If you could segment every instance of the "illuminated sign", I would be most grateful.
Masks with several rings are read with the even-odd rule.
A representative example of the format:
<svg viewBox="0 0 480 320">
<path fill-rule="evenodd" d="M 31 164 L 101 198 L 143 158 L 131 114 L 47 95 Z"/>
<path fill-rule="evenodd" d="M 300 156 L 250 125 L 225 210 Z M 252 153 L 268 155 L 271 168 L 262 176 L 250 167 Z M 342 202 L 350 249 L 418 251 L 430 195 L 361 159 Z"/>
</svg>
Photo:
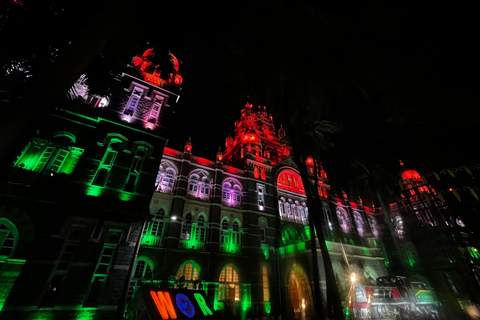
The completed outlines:
<svg viewBox="0 0 480 320">
<path fill-rule="evenodd" d="M 145 301 L 150 308 L 153 319 L 160 319 L 164 320 L 169 319 L 198 319 L 211 316 L 213 315 L 212 309 L 207 305 L 205 293 L 203 291 L 172 289 L 146 288 L 142 289 Z"/>
</svg>

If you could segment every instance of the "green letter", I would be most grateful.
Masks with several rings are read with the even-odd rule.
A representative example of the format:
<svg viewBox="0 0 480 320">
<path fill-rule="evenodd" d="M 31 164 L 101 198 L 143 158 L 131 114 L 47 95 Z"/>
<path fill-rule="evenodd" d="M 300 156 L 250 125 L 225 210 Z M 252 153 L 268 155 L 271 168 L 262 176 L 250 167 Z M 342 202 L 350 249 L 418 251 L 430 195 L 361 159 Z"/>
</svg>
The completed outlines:
<svg viewBox="0 0 480 320">
<path fill-rule="evenodd" d="M 194 296 L 196 300 L 204 315 L 207 316 L 207 312 L 208 314 L 209 315 L 213 315 L 213 313 L 206 304 L 205 300 L 201 294 L 199 293 L 194 293 Z"/>
</svg>

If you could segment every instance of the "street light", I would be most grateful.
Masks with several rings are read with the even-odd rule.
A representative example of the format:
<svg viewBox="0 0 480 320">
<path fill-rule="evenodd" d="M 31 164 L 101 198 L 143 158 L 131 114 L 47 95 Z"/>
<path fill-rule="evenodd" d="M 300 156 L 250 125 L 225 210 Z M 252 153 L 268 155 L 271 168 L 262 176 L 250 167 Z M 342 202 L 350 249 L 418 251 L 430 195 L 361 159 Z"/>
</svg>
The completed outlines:
<svg viewBox="0 0 480 320">
<path fill-rule="evenodd" d="M 352 303 L 353 314 L 354 320 L 356 317 L 356 292 L 355 290 L 356 276 L 355 272 L 353 272 L 350 277 L 352 288 L 352 294 L 350 303 L 351 301 Z"/>
</svg>

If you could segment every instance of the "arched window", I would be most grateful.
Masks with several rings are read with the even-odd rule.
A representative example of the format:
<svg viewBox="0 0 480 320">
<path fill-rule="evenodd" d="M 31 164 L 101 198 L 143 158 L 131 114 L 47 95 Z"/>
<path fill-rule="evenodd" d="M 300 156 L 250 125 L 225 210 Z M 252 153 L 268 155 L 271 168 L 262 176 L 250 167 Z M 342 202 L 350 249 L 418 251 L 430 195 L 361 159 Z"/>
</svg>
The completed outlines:
<svg viewBox="0 0 480 320">
<path fill-rule="evenodd" d="M 380 234 L 380 230 L 378 226 L 378 224 L 375 218 L 371 216 L 369 216 L 368 219 L 369 225 L 372 233 L 375 238 L 378 238 Z"/>
<path fill-rule="evenodd" d="M 282 231 L 282 239 L 283 245 L 286 245 L 296 243 L 300 239 L 298 234 L 296 230 L 290 225 L 286 225 Z"/>
<path fill-rule="evenodd" d="M 164 161 L 160 166 L 160 170 L 157 176 L 156 182 L 157 190 L 164 193 L 171 194 L 172 194 L 176 176 L 176 172 L 174 168 L 173 169 L 173 164 L 167 161 Z"/>
<path fill-rule="evenodd" d="M 230 228 L 228 218 L 225 217 L 222 221 L 221 225 L 220 236 L 220 241 L 221 249 L 225 252 L 235 253 L 240 249 L 241 243 L 241 224 L 236 218 Z"/>
<path fill-rule="evenodd" d="M 354 219 L 357 230 L 359 235 L 363 237 L 364 233 L 364 221 L 360 213 L 356 211 L 355 210 L 353 217 L 354 215 Z"/>
<path fill-rule="evenodd" d="M 184 219 L 182 226 L 182 228 L 181 239 L 186 240 L 190 240 L 191 238 L 192 221 L 192 217 L 191 213 L 187 213 L 187 214 Z"/>
<path fill-rule="evenodd" d="M 205 225 L 205 217 L 202 215 L 200 215 L 197 221 L 197 223 L 195 231 L 195 240 L 198 241 L 205 241 L 206 228 Z"/>
<path fill-rule="evenodd" d="M 225 266 L 220 273 L 219 280 L 219 284 L 218 301 L 232 301 L 232 302 L 240 300 L 240 284 L 238 274 L 234 267 L 230 265 Z"/>
<path fill-rule="evenodd" d="M 242 199 L 242 189 L 239 183 L 235 179 L 227 178 L 222 185 L 222 201 L 224 205 L 236 207 L 240 207 Z"/>
<path fill-rule="evenodd" d="M 233 222 L 233 227 L 231 233 L 231 244 L 234 245 L 240 245 L 240 232 L 239 223 L 236 221 Z"/>
<path fill-rule="evenodd" d="M 209 180 L 208 172 L 206 171 L 197 169 L 193 171 L 190 175 L 188 185 L 188 194 L 192 197 L 199 199 L 203 199 L 204 200 L 209 199 L 211 191 L 211 186 Z"/>
<path fill-rule="evenodd" d="M 157 246 L 161 245 L 163 237 L 165 233 L 166 228 L 167 220 L 165 216 L 165 212 L 163 208 L 160 208 L 157 213 L 148 223 L 145 229 L 143 238 L 142 239 L 142 245 Z"/>
<path fill-rule="evenodd" d="M 336 210 L 336 212 L 339 224 L 341 228 L 344 233 L 348 233 L 351 231 L 352 225 L 349 217 L 346 211 L 340 208 Z"/>
<path fill-rule="evenodd" d="M 241 189 L 239 185 L 234 185 L 233 190 L 232 199 L 238 203 L 242 202 L 241 201 Z"/>
<path fill-rule="evenodd" d="M 0 218 L 0 257 L 5 257 L 7 258 L 12 256 L 16 248 L 18 241 L 18 231 L 14 224 L 9 221 L 9 220 L 4 218 Z"/>
<path fill-rule="evenodd" d="M 189 179 L 188 188 L 188 192 L 193 195 L 196 196 L 198 195 L 199 189 L 199 179 L 198 175 L 194 174 L 192 174 Z"/>
<path fill-rule="evenodd" d="M 200 184 L 200 197 L 203 198 L 208 198 L 210 195 L 210 191 L 211 187 L 208 181 L 208 177 L 206 176 L 204 176 Z"/>
<path fill-rule="evenodd" d="M 76 147 L 74 147 L 76 139 L 74 135 L 68 132 L 58 132 L 48 140 L 37 138 L 33 138 L 27 145 L 18 157 L 13 166 L 23 169 L 45 174 L 54 175 L 59 173 L 70 174 L 72 173 L 79 160 L 80 156 L 83 154 L 84 150 Z"/>
<path fill-rule="evenodd" d="M 227 218 L 222 221 L 220 235 L 220 244 L 229 244 L 229 226 Z"/>
<path fill-rule="evenodd" d="M 300 214 L 301 212 L 301 218 L 303 222 L 306 222 L 308 218 L 308 209 L 305 202 L 303 202 L 302 201 L 300 209 L 301 208 Z"/>
<path fill-rule="evenodd" d="M 397 216 L 393 219 L 394 229 L 398 237 L 401 239 L 404 237 L 404 225 L 402 217 L 398 216 Z"/>
<path fill-rule="evenodd" d="M 300 221 L 302 220 L 301 216 L 302 208 L 299 202 L 300 201 L 295 200 L 293 206 L 293 210 L 292 210 L 296 221 Z"/>
<path fill-rule="evenodd" d="M 177 288 L 183 285 L 188 289 L 198 289 L 195 286 L 194 282 L 199 280 L 200 278 L 200 273 L 201 269 L 199 265 L 194 261 L 192 260 L 188 260 L 182 264 L 178 270 L 177 274 L 177 278 L 182 278 L 183 276 L 184 282 L 183 284 L 179 283 L 176 286 Z"/>
<path fill-rule="evenodd" d="M 281 218 L 284 218 L 286 214 L 284 205 L 285 201 L 285 198 L 281 197 L 279 201 L 278 199 L 279 213 Z"/>
<path fill-rule="evenodd" d="M 137 260 L 134 276 L 135 279 L 152 279 L 153 275 L 153 264 L 145 259 L 141 257 Z"/>
<path fill-rule="evenodd" d="M 287 190 L 293 192 L 300 194 L 305 194 L 305 192 L 304 187 L 299 174 L 292 170 L 284 170 L 282 171 L 281 171 L 277 178 L 277 185 L 279 189 Z"/>
<path fill-rule="evenodd" d="M 288 219 L 292 219 L 293 215 L 292 217 L 291 205 L 290 204 L 291 200 L 289 198 L 288 202 L 285 202 L 284 205 L 285 213 Z"/>
</svg>

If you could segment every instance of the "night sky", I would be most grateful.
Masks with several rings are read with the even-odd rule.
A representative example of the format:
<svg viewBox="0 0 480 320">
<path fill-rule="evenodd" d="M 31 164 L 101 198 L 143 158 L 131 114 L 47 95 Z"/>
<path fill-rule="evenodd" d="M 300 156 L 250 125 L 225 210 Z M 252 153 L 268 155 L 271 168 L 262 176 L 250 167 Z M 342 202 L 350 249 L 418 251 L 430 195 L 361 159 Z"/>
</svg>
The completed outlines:
<svg viewBox="0 0 480 320">
<path fill-rule="evenodd" d="M 334 3 L 322 2 L 314 6 L 301 1 L 285 5 L 251 1 L 244 1 L 224 7 L 202 2 L 190 3 L 176 2 L 161 10 L 158 27 L 145 34 L 142 41 L 154 41 L 175 54 L 182 62 L 181 71 L 185 79 L 169 146 L 181 150 L 188 137 L 192 136 L 193 154 L 212 159 L 229 134 L 233 134 L 233 126 L 251 93 L 244 84 L 236 81 L 238 69 L 246 67 L 240 63 L 260 65 L 264 62 L 254 60 L 258 51 L 258 59 L 269 59 L 261 52 L 270 36 L 282 40 L 278 33 L 292 30 L 308 42 L 298 48 L 299 69 L 302 65 L 302 56 L 308 54 L 307 50 L 329 45 L 326 49 L 348 74 L 327 118 L 342 123 L 344 131 L 332 139 L 336 146 L 324 155 L 324 166 L 333 185 L 348 184 L 350 162 L 355 159 L 371 164 L 386 162 L 397 164 L 400 159 L 409 167 L 427 171 L 465 163 L 474 165 L 477 161 L 479 130 L 478 67 L 477 24 L 473 8 L 459 4 L 420 5 L 416 2 L 386 4 L 381 1 L 371 1 L 354 5 L 340 1 Z M 238 50 L 250 51 L 250 61 L 238 59 Z M 311 29 L 304 28 L 303 17 L 317 20 Z M 285 41 L 279 46 L 292 51 L 289 41 Z"/>
<path fill-rule="evenodd" d="M 359 160 L 367 164 L 383 163 L 395 167 L 400 159 L 409 167 L 423 172 L 447 167 L 477 163 L 480 118 L 478 93 L 479 75 L 478 23 L 473 4 L 407 1 L 388 3 L 381 1 L 368 1 L 353 3 L 345 1 L 258 1 L 224 2 L 158 1 L 147 0 L 139 2 L 126 2 L 131 9 L 121 28 L 103 49 L 106 57 L 129 63 L 132 56 L 146 50 L 148 41 L 164 52 L 172 51 L 182 62 L 180 69 L 184 78 L 181 95 L 172 129 L 169 147 L 181 150 L 188 137 L 192 138 L 193 154 L 213 160 L 219 147 L 224 148 L 225 139 L 232 131 L 248 98 L 255 104 L 265 105 L 257 94 L 252 100 L 252 92 L 259 90 L 257 79 L 275 60 L 276 52 L 295 52 L 294 66 L 322 77 L 322 64 L 337 72 L 338 82 L 331 83 L 327 90 L 335 91 L 336 95 L 325 114 L 326 119 L 342 123 L 343 133 L 332 137 L 335 146 L 323 155 L 323 164 L 333 185 L 343 186 L 349 182 L 351 160 Z M 81 30 L 86 18 L 98 2 L 88 0 L 81 3 L 58 0 L 58 7 L 67 6 L 64 22 L 72 30 Z M 313 53 L 319 57 L 314 65 L 305 62 Z M 35 1 L 25 0 L 25 5 L 35 5 Z M 53 30 L 68 33 L 54 25 Z M 33 28 L 22 39 L 35 32 Z M 249 86 L 248 75 L 253 79 Z M 39 34 L 36 41 L 43 41 Z M 266 105 L 268 111 L 274 107 Z"/>
</svg>

